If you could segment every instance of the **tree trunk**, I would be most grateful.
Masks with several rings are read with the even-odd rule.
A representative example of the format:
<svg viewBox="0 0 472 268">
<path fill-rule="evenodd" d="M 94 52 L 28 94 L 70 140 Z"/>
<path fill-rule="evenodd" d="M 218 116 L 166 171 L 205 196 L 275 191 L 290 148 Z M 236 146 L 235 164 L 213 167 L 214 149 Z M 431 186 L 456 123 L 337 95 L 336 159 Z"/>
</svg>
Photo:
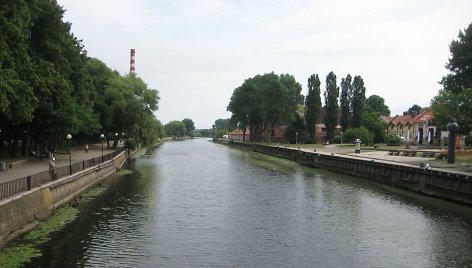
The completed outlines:
<svg viewBox="0 0 472 268">
<path fill-rule="evenodd" d="M 10 157 L 12 157 L 13 158 L 17 156 L 17 149 L 18 139 L 16 138 L 14 138 L 11 146 Z"/>
</svg>

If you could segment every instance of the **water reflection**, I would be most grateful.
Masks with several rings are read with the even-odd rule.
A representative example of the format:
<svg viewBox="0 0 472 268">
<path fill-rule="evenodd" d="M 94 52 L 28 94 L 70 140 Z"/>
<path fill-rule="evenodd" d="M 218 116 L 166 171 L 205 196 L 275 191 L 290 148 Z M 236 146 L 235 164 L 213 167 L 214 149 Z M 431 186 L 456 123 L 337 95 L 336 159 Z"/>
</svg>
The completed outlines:
<svg viewBox="0 0 472 268">
<path fill-rule="evenodd" d="M 29 267 L 147 267 L 241 266 L 260 267 L 286 266 L 355 267 L 433 267 L 437 266 L 460 267 L 472 265 L 472 228 L 471 209 L 346 176 L 301 167 L 291 162 L 258 154 L 232 149 L 203 140 L 165 143 L 149 157 L 136 160 L 129 168 L 136 172 L 116 179 L 105 194 L 93 201 L 82 205 L 80 218 L 56 236 L 43 248 L 44 256 L 35 260 Z"/>
</svg>

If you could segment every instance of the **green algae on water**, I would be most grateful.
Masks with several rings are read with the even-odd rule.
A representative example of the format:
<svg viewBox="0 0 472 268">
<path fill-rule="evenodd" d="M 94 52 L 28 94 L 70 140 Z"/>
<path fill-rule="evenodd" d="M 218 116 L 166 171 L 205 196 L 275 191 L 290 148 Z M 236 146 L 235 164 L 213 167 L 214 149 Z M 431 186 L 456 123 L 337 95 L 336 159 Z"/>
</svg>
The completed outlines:
<svg viewBox="0 0 472 268">
<path fill-rule="evenodd" d="M 121 169 L 121 170 L 117 172 L 117 175 L 126 175 L 133 174 L 134 172 L 130 170 L 125 169 Z"/>
<path fill-rule="evenodd" d="M 41 252 L 38 247 L 48 241 L 51 234 L 56 231 L 59 231 L 64 228 L 66 224 L 75 220 L 78 214 L 78 209 L 71 207 L 62 207 L 55 211 L 51 217 L 42 222 L 34 229 L 15 241 L 12 242 L 0 251 L 0 267 L 7 268 L 19 267 L 23 264 L 29 262 L 32 258 L 41 256 Z"/>
<path fill-rule="evenodd" d="M 81 195 L 82 198 L 88 199 L 92 199 L 100 195 L 108 189 L 108 187 L 103 185 L 100 185 L 98 186 L 88 190 Z"/>
</svg>

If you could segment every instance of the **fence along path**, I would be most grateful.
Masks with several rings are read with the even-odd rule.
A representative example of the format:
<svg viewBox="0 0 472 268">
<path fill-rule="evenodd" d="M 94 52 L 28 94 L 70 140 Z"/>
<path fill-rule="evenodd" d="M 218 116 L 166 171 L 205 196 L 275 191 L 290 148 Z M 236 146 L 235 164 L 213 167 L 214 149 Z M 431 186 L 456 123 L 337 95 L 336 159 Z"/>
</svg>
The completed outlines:
<svg viewBox="0 0 472 268">
<path fill-rule="evenodd" d="M 19 193 L 31 190 L 31 189 L 42 185 L 53 180 L 49 171 L 49 170 L 5 182 L 0 182 L 0 200 L 19 194 Z M 70 175 L 111 160 L 117 155 L 126 149 L 122 147 L 116 151 L 104 155 L 102 160 L 102 156 L 84 160 L 80 162 L 73 163 L 71 166 L 67 165 L 55 168 L 55 179 Z"/>
</svg>

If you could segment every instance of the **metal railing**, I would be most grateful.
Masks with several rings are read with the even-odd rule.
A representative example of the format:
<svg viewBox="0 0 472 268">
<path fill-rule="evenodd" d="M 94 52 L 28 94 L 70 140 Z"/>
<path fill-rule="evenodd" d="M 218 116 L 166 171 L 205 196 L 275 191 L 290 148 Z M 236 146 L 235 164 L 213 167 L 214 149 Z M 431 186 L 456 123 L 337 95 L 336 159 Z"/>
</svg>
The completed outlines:
<svg viewBox="0 0 472 268">
<path fill-rule="evenodd" d="M 28 191 L 36 187 L 40 186 L 53 180 L 51 176 L 50 171 L 46 171 L 35 174 L 6 182 L 0 184 L 0 200 L 13 196 L 22 192 Z M 111 160 L 122 152 L 126 150 L 125 148 L 119 148 L 119 149 L 111 153 L 101 156 L 75 163 L 70 166 L 68 165 L 56 168 L 55 171 L 55 176 L 54 180 L 58 179 L 65 176 L 71 175 L 70 171 L 72 170 L 72 174 L 79 172 L 106 162 Z"/>
</svg>

